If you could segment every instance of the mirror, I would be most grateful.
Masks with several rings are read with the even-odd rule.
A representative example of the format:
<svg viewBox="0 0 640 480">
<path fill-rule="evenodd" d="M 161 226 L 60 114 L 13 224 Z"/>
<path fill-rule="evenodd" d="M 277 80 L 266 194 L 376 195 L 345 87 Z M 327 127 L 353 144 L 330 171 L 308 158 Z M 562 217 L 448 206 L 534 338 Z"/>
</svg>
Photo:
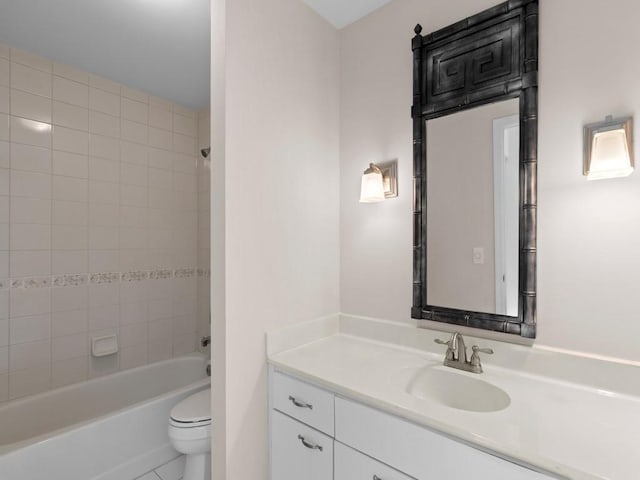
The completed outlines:
<svg viewBox="0 0 640 480">
<path fill-rule="evenodd" d="M 421 25 L 416 26 L 412 46 L 414 57 L 413 107 L 414 185 L 413 304 L 411 318 L 442 322 L 536 338 L 537 151 L 538 0 L 523 0 L 501 4 L 423 37 Z"/>
<path fill-rule="evenodd" d="M 519 100 L 511 99 L 459 112 L 427 121 L 427 223 L 430 227 L 427 232 L 427 297 L 431 305 L 518 317 L 519 125 Z"/>
</svg>

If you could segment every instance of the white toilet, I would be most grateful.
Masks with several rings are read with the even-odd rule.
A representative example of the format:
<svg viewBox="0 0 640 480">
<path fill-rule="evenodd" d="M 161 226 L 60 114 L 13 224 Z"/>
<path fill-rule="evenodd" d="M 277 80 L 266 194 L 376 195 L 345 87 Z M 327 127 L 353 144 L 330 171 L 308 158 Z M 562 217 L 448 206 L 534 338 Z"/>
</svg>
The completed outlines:
<svg viewBox="0 0 640 480">
<path fill-rule="evenodd" d="M 206 389 L 190 396 L 174 406 L 170 413 L 168 432 L 172 445 L 177 451 L 186 455 L 185 471 L 182 480 L 210 480 L 211 476 L 210 464 L 211 460 L 210 452 L 211 448 L 211 412 L 210 389 Z"/>
</svg>

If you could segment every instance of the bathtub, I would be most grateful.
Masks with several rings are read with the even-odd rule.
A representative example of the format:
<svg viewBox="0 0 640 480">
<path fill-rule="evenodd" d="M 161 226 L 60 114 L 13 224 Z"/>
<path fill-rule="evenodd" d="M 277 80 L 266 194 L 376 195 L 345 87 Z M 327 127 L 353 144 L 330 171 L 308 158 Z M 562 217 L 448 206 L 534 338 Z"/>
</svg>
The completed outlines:
<svg viewBox="0 0 640 480">
<path fill-rule="evenodd" d="M 0 407 L 0 480 L 130 480 L 179 455 L 171 448 L 167 432 L 168 414 L 174 405 L 191 394 L 210 386 L 210 381 L 206 374 L 206 358 L 199 353 L 181 357 L 125 371 L 10 402 Z"/>
</svg>

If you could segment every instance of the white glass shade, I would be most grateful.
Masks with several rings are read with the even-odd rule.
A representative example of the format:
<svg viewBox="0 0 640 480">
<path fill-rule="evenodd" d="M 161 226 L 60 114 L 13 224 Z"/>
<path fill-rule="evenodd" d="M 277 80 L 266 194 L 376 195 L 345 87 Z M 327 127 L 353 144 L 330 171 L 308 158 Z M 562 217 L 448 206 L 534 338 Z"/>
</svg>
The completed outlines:
<svg viewBox="0 0 640 480">
<path fill-rule="evenodd" d="M 591 142 L 591 159 L 590 157 L 587 173 L 587 179 L 592 180 L 621 177 L 629 176 L 633 171 L 626 132 L 623 128 L 613 130 L 598 132 L 594 133 Z"/>
<path fill-rule="evenodd" d="M 369 169 L 362 175 L 360 202 L 363 203 L 372 203 L 384 201 L 385 198 L 382 173 L 378 170 L 373 172 Z"/>
</svg>

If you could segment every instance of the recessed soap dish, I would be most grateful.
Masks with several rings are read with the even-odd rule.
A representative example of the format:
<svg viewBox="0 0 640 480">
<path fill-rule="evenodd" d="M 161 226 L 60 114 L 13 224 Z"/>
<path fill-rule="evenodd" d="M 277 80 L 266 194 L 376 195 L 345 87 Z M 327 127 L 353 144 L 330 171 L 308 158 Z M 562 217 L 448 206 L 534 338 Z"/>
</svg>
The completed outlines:
<svg viewBox="0 0 640 480">
<path fill-rule="evenodd" d="M 96 337 L 92 337 L 92 355 L 95 357 L 102 357 L 112 355 L 118 352 L 118 346 L 117 335 L 113 334 L 115 335 L 111 335 Z"/>
</svg>

